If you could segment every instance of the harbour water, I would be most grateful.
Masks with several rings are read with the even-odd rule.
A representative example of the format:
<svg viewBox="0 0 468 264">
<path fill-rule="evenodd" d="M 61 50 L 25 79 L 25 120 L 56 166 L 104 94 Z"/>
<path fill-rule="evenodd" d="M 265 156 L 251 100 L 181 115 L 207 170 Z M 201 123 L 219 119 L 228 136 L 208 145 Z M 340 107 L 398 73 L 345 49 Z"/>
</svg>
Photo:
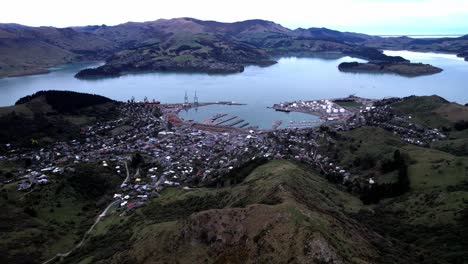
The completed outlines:
<svg viewBox="0 0 468 264">
<path fill-rule="evenodd" d="M 345 97 L 352 94 L 363 97 L 378 98 L 393 96 L 426 95 L 437 94 L 449 100 L 464 104 L 468 102 L 468 93 L 465 88 L 468 81 L 468 63 L 453 55 L 399 51 L 385 51 L 390 55 L 400 55 L 414 62 L 429 63 L 445 70 L 441 74 L 411 78 L 388 74 L 356 73 L 344 73 L 337 71 L 338 64 L 345 61 L 360 61 L 351 57 L 317 56 L 305 58 L 288 57 L 279 59 L 279 63 L 269 67 L 248 66 L 243 73 L 223 75 L 180 73 L 152 73 L 130 74 L 116 78 L 92 80 L 78 80 L 73 77 L 78 70 L 91 66 L 88 64 L 74 64 L 55 68 L 48 74 L 0 79 L 0 106 L 12 105 L 21 97 L 42 90 L 70 90 L 103 95 L 113 99 L 125 101 L 134 96 L 138 101 L 146 97 L 166 103 L 183 102 L 185 91 L 192 101 L 196 91 L 200 102 L 231 101 L 247 104 L 240 106 L 222 106 L 216 105 L 191 109 L 186 112 L 181 112 L 181 116 L 186 119 L 203 120 L 217 113 L 225 113 L 238 116 L 251 124 L 269 129 L 276 120 L 283 120 L 283 124 L 293 121 L 317 119 L 311 115 L 279 112 L 266 108 L 276 103 L 287 101 Z"/>
</svg>

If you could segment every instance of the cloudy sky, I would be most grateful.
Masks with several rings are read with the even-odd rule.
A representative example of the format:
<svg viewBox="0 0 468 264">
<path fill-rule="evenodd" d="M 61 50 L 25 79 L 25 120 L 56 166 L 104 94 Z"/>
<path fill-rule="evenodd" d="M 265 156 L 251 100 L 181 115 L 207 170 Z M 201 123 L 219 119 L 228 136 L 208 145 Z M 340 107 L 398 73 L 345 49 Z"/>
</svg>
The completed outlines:
<svg viewBox="0 0 468 264">
<path fill-rule="evenodd" d="M 235 0 L 231 1 L 213 0 L 163 0 L 81 0 L 77 1 L 55 0 L 4 0 L 0 10 L 0 23 L 18 23 L 33 26 L 53 26 L 60 27 L 101 24 L 113 25 L 130 21 L 149 21 L 161 18 L 192 17 L 207 20 L 230 22 L 256 18 L 271 20 L 290 28 L 304 27 L 326 27 L 340 30 L 355 31 L 373 34 L 451 34 L 468 33 L 468 0 L 305 0 Z"/>
</svg>

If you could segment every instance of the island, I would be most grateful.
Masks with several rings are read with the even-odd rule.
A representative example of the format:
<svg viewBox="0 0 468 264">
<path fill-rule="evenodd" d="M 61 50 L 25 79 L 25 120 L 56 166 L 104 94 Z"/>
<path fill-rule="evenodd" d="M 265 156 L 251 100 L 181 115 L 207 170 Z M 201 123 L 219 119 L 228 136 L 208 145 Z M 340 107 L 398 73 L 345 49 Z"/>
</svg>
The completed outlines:
<svg viewBox="0 0 468 264">
<path fill-rule="evenodd" d="M 402 76 L 413 77 L 427 75 L 435 74 L 439 73 L 443 71 L 442 69 L 428 64 L 418 63 L 404 62 L 400 63 L 380 62 L 369 62 L 365 63 L 353 62 L 344 62 L 338 65 L 338 69 L 343 72 L 360 72 L 383 73 L 392 73 L 397 74 Z"/>
</svg>

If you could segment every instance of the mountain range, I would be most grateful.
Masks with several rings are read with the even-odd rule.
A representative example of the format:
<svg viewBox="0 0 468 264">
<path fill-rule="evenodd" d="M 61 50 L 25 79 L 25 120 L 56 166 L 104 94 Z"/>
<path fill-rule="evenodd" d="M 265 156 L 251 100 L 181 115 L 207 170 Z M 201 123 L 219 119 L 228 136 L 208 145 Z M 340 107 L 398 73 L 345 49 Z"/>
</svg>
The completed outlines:
<svg viewBox="0 0 468 264">
<path fill-rule="evenodd" d="M 114 26 L 102 25 L 64 28 L 44 27 L 31 27 L 15 24 L 0 24 L 0 77 L 12 76 L 47 72 L 48 67 L 71 62 L 105 60 L 107 64 L 97 69 L 87 69 L 76 76 L 81 77 L 118 75 L 130 71 L 193 71 L 215 73 L 241 72 L 247 64 L 267 66 L 275 63 L 274 58 L 283 55 L 305 55 L 318 52 L 331 52 L 381 62 L 406 62 L 404 58 L 386 56 L 380 50 L 385 49 L 402 49 L 453 53 L 468 59 L 468 35 L 460 38 L 414 39 L 405 37 L 393 38 L 385 38 L 363 34 L 337 31 L 323 28 L 296 29 L 292 30 L 270 21 L 260 20 L 250 20 L 232 23 L 224 23 L 213 21 L 205 21 L 192 18 L 176 18 L 137 23 L 130 22 Z"/>
</svg>

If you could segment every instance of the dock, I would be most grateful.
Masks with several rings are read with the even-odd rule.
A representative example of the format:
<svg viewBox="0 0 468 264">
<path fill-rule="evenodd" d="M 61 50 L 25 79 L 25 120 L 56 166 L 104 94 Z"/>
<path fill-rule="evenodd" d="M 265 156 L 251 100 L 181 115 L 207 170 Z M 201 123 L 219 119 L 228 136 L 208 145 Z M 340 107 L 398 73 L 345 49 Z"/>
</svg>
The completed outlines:
<svg viewBox="0 0 468 264">
<path fill-rule="evenodd" d="M 226 126 L 230 127 L 234 127 L 234 126 L 244 122 L 245 120 L 240 119 L 242 120 L 237 120 L 232 123 L 225 125 Z"/>
<path fill-rule="evenodd" d="M 276 130 L 276 128 L 277 130 L 280 125 L 281 127 L 282 121 L 283 120 L 279 120 L 275 121 L 276 122 L 272 125 L 272 129 Z"/>
<path fill-rule="evenodd" d="M 220 125 L 232 120 L 236 119 L 237 117 L 238 116 L 234 116 L 230 117 L 224 120 L 222 120 L 216 123 L 213 124 L 215 125 Z"/>
<path fill-rule="evenodd" d="M 203 124 L 211 124 L 215 121 L 223 117 L 227 116 L 227 114 L 225 113 L 219 113 L 201 122 Z"/>
</svg>

